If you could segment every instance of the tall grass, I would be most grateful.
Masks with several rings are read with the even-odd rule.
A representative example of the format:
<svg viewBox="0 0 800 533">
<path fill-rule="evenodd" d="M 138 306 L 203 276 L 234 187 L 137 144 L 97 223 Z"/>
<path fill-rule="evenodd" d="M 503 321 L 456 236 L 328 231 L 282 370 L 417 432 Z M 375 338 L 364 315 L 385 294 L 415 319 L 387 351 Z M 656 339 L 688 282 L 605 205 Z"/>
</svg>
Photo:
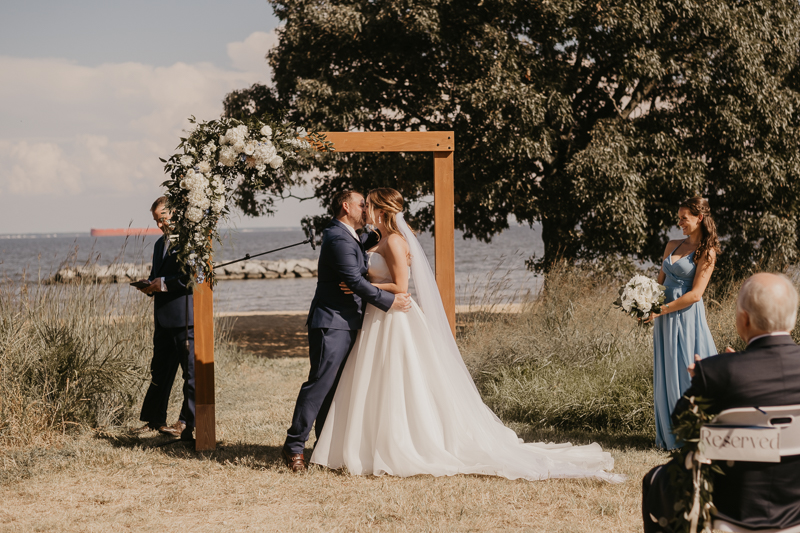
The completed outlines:
<svg viewBox="0 0 800 533">
<path fill-rule="evenodd" d="M 529 300 L 518 314 L 482 314 L 467 323 L 459 337 L 459 345 L 487 404 L 504 420 L 549 428 L 650 436 L 654 435 L 652 327 L 639 327 L 631 318 L 612 306 L 625 275 L 601 270 L 560 266 L 546 275 L 542 289 L 536 299 Z M 729 344 L 738 350 L 744 347 L 734 331 L 735 299 L 739 284 L 728 283 L 720 290 L 707 292 L 705 302 L 710 329 L 720 352 Z"/>
<path fill-rule="evenodd" d="M 21 445 L 53 430 L 64 431 L 75 425 L 104 426 L 119 424 L 130 416 L 140 398 L 152 352 L 152 313 L 149 300 L 123 287 L 85 283 L 66 285 L 18 284 L 4 283 L 0 288 L 0 445 Z"/>
</svg>

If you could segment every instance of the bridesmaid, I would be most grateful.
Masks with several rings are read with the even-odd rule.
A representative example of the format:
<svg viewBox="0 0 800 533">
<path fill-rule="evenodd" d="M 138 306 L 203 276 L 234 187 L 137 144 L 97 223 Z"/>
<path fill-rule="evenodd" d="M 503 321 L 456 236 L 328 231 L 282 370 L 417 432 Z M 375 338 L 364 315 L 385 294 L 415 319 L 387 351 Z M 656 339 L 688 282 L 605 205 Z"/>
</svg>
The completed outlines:
<svg viewBox="0 0 800 533">
<path fill-rule="evenodd" d="M 657 282 L 666 286 L 666 298 L 660 314 L 654 314 L 650 320 L 654 320 L 654 400 L 657 446 L 671 450 L 677 447 L 675 438 L 671 431 L 671 413 L 677 401 L 689 387 L 691 382 L 687 367 L 694 362 L 696 353 L 701 359 L 718 353 L 708 326 L 702 297 L 713 272 L 717 255 L 720 251 L 715 224 L 711 216 L 708 200 L 700 197 L 694 197 L 682 203 L 678 209 L 679 224 L 686 238 L 668 241 Z"/>
</svg>

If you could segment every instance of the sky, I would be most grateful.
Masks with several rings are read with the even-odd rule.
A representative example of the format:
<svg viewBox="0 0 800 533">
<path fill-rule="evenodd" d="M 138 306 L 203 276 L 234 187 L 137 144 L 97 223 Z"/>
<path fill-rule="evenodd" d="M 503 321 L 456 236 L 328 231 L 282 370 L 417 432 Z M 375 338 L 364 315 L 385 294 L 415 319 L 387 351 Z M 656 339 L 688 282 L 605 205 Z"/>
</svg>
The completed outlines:
<svg viewBox="0 0 800 533">
<path fill-rule="evenodd" d="M 170 0 L 104 1 L 4 0 L 0 6 L 0 233 L 88 232 L 92 228 L 154 227 L 148 206 L 163 192 L 160 185 L 165 179 L 160 158 L 172 155 L 191 115 L 208 121 L 220 116 L 226 93 L 256 83 L 272 83 L 265 55 L 277 41 L 275 30 L 280 24 L 266 0 Z M 267 227 L 298 226 L 301 216 L 323 212 L 316 201 L 279 203 L 276 217 L 233 218 L 237 227 Z M 295 191 L 298 196 L 307 196 L 310 191 Z"/>
</svg>

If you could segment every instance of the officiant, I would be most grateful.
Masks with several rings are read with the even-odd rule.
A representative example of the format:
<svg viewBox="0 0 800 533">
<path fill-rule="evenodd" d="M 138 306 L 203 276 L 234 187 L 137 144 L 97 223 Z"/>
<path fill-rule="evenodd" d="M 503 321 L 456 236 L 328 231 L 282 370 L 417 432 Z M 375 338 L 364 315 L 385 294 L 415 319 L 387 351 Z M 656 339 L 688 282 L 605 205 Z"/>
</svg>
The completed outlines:
<svg viewBox="0 0 800 533">
<path fill-rule="evenodd" d="M 139 290 L 154 298 L 154 318 L 153 357 L 151 363 L 151 381 L 144 399 L 140 418 L 145 424 L 139 431 L 157 430 L 161 433 L 179 437 L 183 440 L 192 440 L 195 421 L 194 325 L 192 292 L 188 287 L 189 276 L 182 268 L 177 259 L 177 250 L 169 247 L 170 222 L 172 214 L 167 205 L 167 198 L 163 195 L 152 204 L 151 213 L 157 225 L 164 234 L 155 242 L 150 276 Z M 182 370 L 183 386 L 183 402 L 178 422 L 167 426 L 167 409 L 172 386 L 179 366 Z"/>
</svg>

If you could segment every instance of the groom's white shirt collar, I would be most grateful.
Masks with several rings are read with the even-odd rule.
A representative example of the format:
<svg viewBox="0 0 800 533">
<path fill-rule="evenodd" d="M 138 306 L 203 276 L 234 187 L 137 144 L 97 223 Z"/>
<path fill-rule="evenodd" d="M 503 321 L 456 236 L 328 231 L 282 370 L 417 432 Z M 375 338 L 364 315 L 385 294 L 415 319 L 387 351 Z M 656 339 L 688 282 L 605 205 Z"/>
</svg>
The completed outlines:
<svg viewBox="0 0 800 533">
<path fill-rule="evenodd" d="M 338 221 L 343 224 L 348 230 L 356 240 L 360 240 L 355 229 L 351 226 L 345 222 L 344 222 L 340 220 Z"/>
</svg>

